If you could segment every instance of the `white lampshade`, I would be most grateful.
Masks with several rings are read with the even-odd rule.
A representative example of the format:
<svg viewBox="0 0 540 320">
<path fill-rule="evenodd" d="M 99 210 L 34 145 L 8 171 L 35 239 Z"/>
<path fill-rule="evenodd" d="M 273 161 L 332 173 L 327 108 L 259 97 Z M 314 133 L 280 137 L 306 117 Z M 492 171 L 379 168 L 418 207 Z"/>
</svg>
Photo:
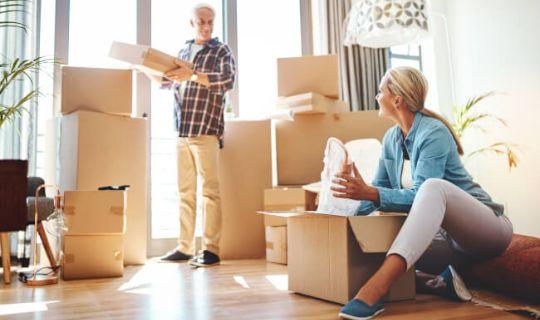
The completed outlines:
<svg viewBox="0 0 540 320">
<path fill-rule="evenodd" d="M 345 22 L 345 33 L 344 44 L 347 45 L 358 44 L 365 47 L 380 48 L 394 46 L 418 41 L 428 35 L 428 24 L 426 4 L 425 0 L 358 0 L 352 7 Z"/>
</svg>

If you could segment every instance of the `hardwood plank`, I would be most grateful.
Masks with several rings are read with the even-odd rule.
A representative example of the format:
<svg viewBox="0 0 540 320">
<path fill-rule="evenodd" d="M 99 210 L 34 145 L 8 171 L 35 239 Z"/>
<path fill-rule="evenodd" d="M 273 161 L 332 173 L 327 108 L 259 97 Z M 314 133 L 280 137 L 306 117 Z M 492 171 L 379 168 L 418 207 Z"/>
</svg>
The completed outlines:
<svg viewBox="0 0 540 320">
<path fill-rule="evenodd" d="M 223 261 L 221 266 L 207 269 L 194 269 L 186 264 L 148 262 L 145 266 L 127 267 L 123 278 L 64 281 L 48 287 L 30 288 L 19 282 L 0 286 L 0 316 L 12 319 L 221 319 L 336 319 L 340 305 L 292 293 L 286 290 L 286 266 L 269 263 L 263 260 Z M 525 317 L 467 303 L 458 303 L 432 296 L 420 295 L 415 300 L 387 304 L 386 312 L 376 319 L 523 319 Z M 46 311 L 32 311 L 41 306 L 35 303 L 46 303 Z M 15 308 L 23 309 L 15 314 Z"/>
<path fill-rule="evenodd" d="M 4 271 L 3 274 L 4 284 L 10 284 L 11 280 L 11 276 L 10 272 L 11 268 L 11 260 L 9 238 L 9 233 L 7 232 L 0 232 L 0 250 L 2 257 L 2 266 Z"/>
</svg>

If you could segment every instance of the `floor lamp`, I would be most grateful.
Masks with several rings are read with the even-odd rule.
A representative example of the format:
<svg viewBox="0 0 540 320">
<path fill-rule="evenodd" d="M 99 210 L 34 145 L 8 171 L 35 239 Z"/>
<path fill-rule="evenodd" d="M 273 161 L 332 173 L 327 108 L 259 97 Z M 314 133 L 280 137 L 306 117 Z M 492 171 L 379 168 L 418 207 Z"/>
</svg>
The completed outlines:
<svg viewBox="0 0 540 320">
<path fill-rule="evenodd" d="M 37 232 L 38 226 L 38 207 L 39 209 L 38 201 L 39 193 L 41 189 L 49 187 L 53 187 L 57 189 L 57 194 L 54 198 L 54 207 L 55 212 L 61 212 L 62 208 L 62 196 L 60 196 L 58 187 L 53 185 L 41 185 L 36 189 L 35 198 L 34 228 L 33 241 L 33 249 L 34 255 L 33 272 L 30 274 L 24 276 L 26 285 L 31 286 L 42 286 L 46 285 L 55 284 L 58 282 L 58 278 L 57 271 L 58 267 L 54 258 L 50 262 L 53 270 L 53 274 L 49 274 L 45 275 L 39 274 L 37 262 L 37 258 L 38 254 L 37 249 L 37 240 L 38 236 Z M 53 255 L 51 254 L 48 256 L 53 257 Z"/>
<path fill-rule="evenodd" d="M 398 0 L 388 1 L 358 0 L 353 5 L 348 14 L 344 26 L 345 30 L 344 45 L 350 45 L 357 44 L 365 47 L 376 48 L 385 48 L 417 42 L 429 36 L 428 16 L 436 16 L 441 18 L 444 24 L 446 45 L 450 78 L 452 98 L 452 104 L 456 103 L 456 98 L 454 84 L 454 75 L 451 56 L 448 27 L 447 19 L 443 14 L 436 12 L 428 11 L 426 0 Z"/>
<path fill-rule="evenodd" d="M 344 45 L 358 44 L 365 47 L 376 48 L 384 48 L 408 43 L 421 40 L 429 35 L 426 2 L 425 0 L 407 0 L 381 1 L 360 0 L 354 3 L 345 21 L 345 32 Z"/>
</svg>

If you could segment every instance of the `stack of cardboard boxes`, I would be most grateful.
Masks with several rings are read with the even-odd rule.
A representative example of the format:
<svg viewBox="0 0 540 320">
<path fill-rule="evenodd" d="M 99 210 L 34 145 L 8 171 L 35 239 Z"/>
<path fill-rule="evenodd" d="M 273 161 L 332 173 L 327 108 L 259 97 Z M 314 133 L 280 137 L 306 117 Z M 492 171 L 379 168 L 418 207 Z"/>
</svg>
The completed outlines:
<svg viewBox="0 0 540 320">
<path fill-rule="evenodd" d="M 280 58 L 277 62 L 278 84 L 278 92 L 277 109 L 286 109 L 291 111 L 295 114 L 318 114 L 347 112 L 349 109 L 345 102 L 338 99 L 339 95 L 338 74 L 338 61 L 336 55 L 328 55 L 324 56 L 311 56 L 288 58 Z"/>
<path fill-rule="evenodd" d="M 357 139 L 374 138 L 380 140 L 393 123 L 378 116 L 378 111 L 347 112 L 336 107 L 338 92 L 338 63 L 336 56 L 318 56 L 278 60 L 278 86 L 280 95 L 289 96 L 278 101 L 288 101 L 290 110 L 302 110 L 295 113 L 294 121 L 274 121 L 273 129 L 274 188 L 264 191 L 265 226 L 267 246 L 267 260 L 288 264 L 289 290 L 338 303 L 346 303 L 378 268 L 405 219 L 405 214 L 377 214 L 370 216 L 341 216 L 330 213 L 316 213 L 316 194 L 304 186 L 320 180 L 325 146 L 329 137 L 335 137 L 345 142 Z M 390 301 L 414 298 L 414 271 L 410 270 L 392 287 L 386 299 Z"/>
<path fill-rule="evenodd" d="M 302 118 L 315 120 L 317 116 L 332 115 L 350 111 L 345 102 L 339 99 L 338 62 L 336 55 L 327 55 L 323 56 L 311 56 L 277 59 L 277 69 L 278 99 L 276 105 L 276 110 L 289 110 L 294 116 L 295 120 L 291 124 L 295 124 L 296 119 Z M 306 199 L 313 194 L 306 194 L 302 188 L 302 183 L 285 181 L 278 176 L 274 183 L 274 187 L 264 191 L 264 211 L 296 211 L 315 210 L 314 203 L 315 199 Z M 287 224 L 285 218 L 264 217 L 267 261 L 283 264 L 287 264 Z M 293 151 L 286 157 L 295 157 L 298 150 Z M 279 148 L 278 141 L 274 141 L 274 147 Z M 276 133 L 276 125 L 274 125 L 274 137 Z M 311 207 L 305 205 L 311 202 Z"/>
<path fill-rule="evenodd" d="M 262 191 L 272 186 L 271 167 L 271 127 L 270 120 L 251 121 L 233 120 L 227 122 L 224 136 L 225 148 L 220 151 L 219 166 L 222 211 L 223 221 L 219 254 L 222 259 L 235 259 L 258 258 L 264 256 L 264 235 L 261 216 L 253 216 L 253 212 L 262 209 L 263 205 Z M 182 65 L 191 67 L 189 62 L 181 60 L 148 46 L 114 42 L 109 52 L 109 57 L 128 63 L 131 68 L 142 71 L 153 76 L 162 76 L 164 72 Z"/>
<path fill-rule="evenodd" d="M 315 194 L 306 192 L 300 187 L 277 187 L 264 190 L 264 211 L 281 212 L 289 212 L 287 211 L 299 212 L 309 210 L 315 210 L 314 203 L 315 199 L 311 198 Z M 265 215 L 264 217 L 266 248 L 266 261 L 283 264 L 287 264 L 287 219 L 283 217 L 269 215 Z"/>
<path fill-rule="evenodd" d="M 124 239 L 126 214 L 126 191 L 119 191 L 109 190 L 107 191 L 65 191 L 64 196 L 64 211 L 67 230 L 63 240 L 63 249 L 64 257 L 62 267 L 62 275 L 65 280 L 87 278 L 123 276 Z"/>
<path fill-rule="evenodd" d="M 64 66 L 62 70 L 61 116 L 55 119 L 59 127 L 59 149 L 58 162 L 59 185 L 63 191 L 90 191 L 83 196 L 67 192 L 66 200 L 68 231 L 64 244 L 64 278 L 121 275 L 120 264 L 142 264 L 146 260 L 147 224 L 147 161 L 148 155 L 147 122 L 145 118 L 132 117 L 132 70 L 105 69 Z M 102 186 L 117 186 L 129 185 L 128 192 L 116 192 L 95 191 Z M 92 257 L 101 263 L 99 268 L 88 260 L 84 260 L 83 256 Z"/>
</svg>

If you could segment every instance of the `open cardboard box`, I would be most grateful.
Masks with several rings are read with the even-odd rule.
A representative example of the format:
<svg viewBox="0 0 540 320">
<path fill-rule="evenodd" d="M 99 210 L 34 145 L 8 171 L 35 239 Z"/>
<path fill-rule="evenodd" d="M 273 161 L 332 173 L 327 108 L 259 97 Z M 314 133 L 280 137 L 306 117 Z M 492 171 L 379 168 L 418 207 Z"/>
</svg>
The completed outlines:
<svg viewBox="0 0 540 320">
<path fill-rule="evenodd" d="M 291 211 L 307 211 L 314 210 L 317 208 L 314 207 L 316 194 L 309 193 L 304 191 L 303 187 L 297 186 L 278 186 L 273 188 L 264 190 L 264 211 L 282 211 L 286 212 Z M 286 226 L 286 218 L 269 215 L 264 215 L 265 226 Z"/>
<path fill-rule="evenodd" d="M 367 216 L 342 216 L 312 212 L 259 212 L 268 215 L 287 218 L 288 266 L 288 272 L 289 290 L 310 296 L 334 302 L 344 304 L 354 297 L 361 287 L 381 265 L 388 250 L 406 218 L 406 214 L 394 213 L 379 213 Z M 396 301 L 415 298 L 415 281 L 414 268 L 410 268 L 391 288 L 386 298 L 387 301 Z"/>
<path fill-rule="evenodd" d="M 145 45 L 138 45 L 114 41 L 111 46 L 109 53 L 109 56 L 115 59 L 129 63 L 136 69 L 155 75 L 161 76 L 167 71 L 178 68 L 180 65 L 192 69 L 193 65 L 191 62 L 182 60 L 170 55 Z"/>
</svg>

